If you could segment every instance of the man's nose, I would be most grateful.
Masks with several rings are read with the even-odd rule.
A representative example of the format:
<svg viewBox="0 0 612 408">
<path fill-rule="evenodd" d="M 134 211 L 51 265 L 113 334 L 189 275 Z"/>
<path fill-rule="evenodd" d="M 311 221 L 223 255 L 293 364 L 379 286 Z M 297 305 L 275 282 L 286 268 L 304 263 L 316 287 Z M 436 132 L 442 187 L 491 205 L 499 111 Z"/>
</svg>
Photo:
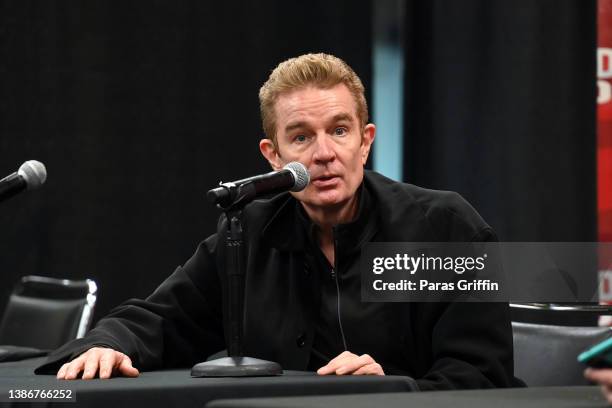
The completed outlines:
<svg viewBox="0 0 612 408">
<path fill-rule="evenodd" d="M 317 162 L 327 162 L 333 160 L 335 157 L 335 152 L 333 148 L 332 142 L 327 135 L 319 135 L 316 139 L 315 149 L 313 155 L 313 160 Z"/>
</svg>

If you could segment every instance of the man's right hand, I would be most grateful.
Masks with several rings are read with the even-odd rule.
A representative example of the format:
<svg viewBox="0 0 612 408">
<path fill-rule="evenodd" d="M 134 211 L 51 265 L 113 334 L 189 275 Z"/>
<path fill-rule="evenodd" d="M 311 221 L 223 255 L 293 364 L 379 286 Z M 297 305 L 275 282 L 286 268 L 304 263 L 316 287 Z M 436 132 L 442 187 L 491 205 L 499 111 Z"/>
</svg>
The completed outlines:
<svg viewBox="0 0 612 408">
<path fill-rule="evenodd" d="M 109 348 L 93 347 L 73 360 L 63 365 L 59 370 L 56 378 L 70 380 L 77 379 L 81 373 L 84 380 L 95 378 L 97 374 L 102 379 L 107 379 L 113 376 L 138 377 L 139 371 L 132 366 L 132 361 L 127 355 Z"/>
</svg>

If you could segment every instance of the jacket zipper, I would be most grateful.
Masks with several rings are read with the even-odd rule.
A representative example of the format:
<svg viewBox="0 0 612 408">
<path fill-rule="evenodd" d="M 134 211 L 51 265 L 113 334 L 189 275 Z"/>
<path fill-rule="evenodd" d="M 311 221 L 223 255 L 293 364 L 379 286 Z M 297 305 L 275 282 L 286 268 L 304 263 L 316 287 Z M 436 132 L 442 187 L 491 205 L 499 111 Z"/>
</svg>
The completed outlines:
<svg viewBox="0 0 612 408">
<path fill-rule="evenodd" d="M 336 272 L 338 270 L 337 265 L 338 254 L 337 249 L 337 242 L 335 230 L 335 226 L 332 230 L 333 234 L 334 244 L 334 265 L 331 270 L 331 275 L 334 280 L 336 286 L 337 298 L 337 314 L 340 331 L 345 352 L 348 351 L 347 344 L 343 328 L 341 317 L 341 310 L 340 289 L 338 280 L 338 276 Z"/>
</svg>

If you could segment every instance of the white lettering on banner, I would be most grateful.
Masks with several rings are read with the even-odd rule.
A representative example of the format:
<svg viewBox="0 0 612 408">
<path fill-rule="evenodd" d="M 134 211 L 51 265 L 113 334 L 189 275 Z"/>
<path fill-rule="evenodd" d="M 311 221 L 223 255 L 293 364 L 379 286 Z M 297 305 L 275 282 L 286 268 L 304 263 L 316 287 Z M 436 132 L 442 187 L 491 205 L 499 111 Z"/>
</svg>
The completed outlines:
<svg viewBox="0 0 612 408">
<path fill-rule="evenodd" d="M 612 99 L 612 86 L 609 81 L 603 80 L 598 80 L 597 83 L 598 92 L 597 101 L 598 104 L 604 104 L 610 102 Z"/>
<path fill-rule="evenodd" d="M 599 302 L 612 302 L 612 270 L 599 270 Z"/>
<path fill-rule="evenodd" d="M 612 78 L 612 48 L 599 47 L 597 50 L 597 79 L 603 79 Z"/>
<path fill-rule="evenodd" d="M 597 48 L 597 86 L 598 90 L 597 103 L 602 104 L 609 103 L 612 99 L 612 86 L 607 79 L 612 77 L 612 48 L 602 47 Z"/>
</svg>

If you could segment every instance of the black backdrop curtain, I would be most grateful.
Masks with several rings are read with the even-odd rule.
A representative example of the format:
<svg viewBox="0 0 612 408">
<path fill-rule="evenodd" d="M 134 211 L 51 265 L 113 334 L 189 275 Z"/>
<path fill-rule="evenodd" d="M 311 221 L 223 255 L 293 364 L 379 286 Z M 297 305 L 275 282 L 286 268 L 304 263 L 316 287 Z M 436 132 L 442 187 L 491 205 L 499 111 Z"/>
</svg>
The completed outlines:
<svg viewBox="0 0 612 408">
<path fill-rule="evenodd" d="M 25 159 L 41 159 L 49 169 L 49 181 L 40 191 L 24 194 L 0 205 L 0 314 L 12 285 L 21 275 L 32 274 L 71 278 L 92 277 L 101 285 L 97 317 L 126 298 L 147 295 L 164 277 L 191 255 L 197 242 L 212 232 L 219 212 L 204 200 L 204 192 L 222 179 L 232 179 L 268 170 L 256 147 L 261 134 L 256 93 L 272 67 L 285 58 L 309 51 L 328 51 L 343 58 L 356 69 L 370 91 L 372 6 L 369 1 L 251 2 L 156 1 L 80 2 L 0 0 L 0 177 L 13 172 Z M 405 0 L 405 180 L 428 187 L 460 191 L 478 209 L 504 240 L 595 241 L 595 0 Z"/>
<path fill-rule="evenodd" d="M 496 230 L 502 240 L 512 241 L 596 241 L 596 233 L 595 86 L 596 0 L 496 0 L 428 1 L 408 0 L 405 19 L 406 79 L 404 180 L 431 188 L 455 190 L 464 195 Z"/>
<path fill-rule="evenodd" d="M 26 159 L 37 159 L 47 164 L 49 179 L 41 190 L 21 195 L 0 205 L 0 314 L 11 287 L 20 276 L 31 274 L 68 278 L 92 277 L 101 286 L 97 317 L 127 298 L 145 296 L 194 252 L 197 243 L 213 232 L 219 212 L 205 200 L 204 193 L 221 179 L 229 180 L 269 170 L 257 147 L 261 135 L 257 91 L 278 61 L 307 52 L 327 51 L 345 59 L 370 87 L 371 2 L 354 0 L 294 2 L 274 1 L 255 2 L 161 1 L 82 2 L 21 1 L 0 2 L 0 176 L 9 175 Z"/>
</svg>

